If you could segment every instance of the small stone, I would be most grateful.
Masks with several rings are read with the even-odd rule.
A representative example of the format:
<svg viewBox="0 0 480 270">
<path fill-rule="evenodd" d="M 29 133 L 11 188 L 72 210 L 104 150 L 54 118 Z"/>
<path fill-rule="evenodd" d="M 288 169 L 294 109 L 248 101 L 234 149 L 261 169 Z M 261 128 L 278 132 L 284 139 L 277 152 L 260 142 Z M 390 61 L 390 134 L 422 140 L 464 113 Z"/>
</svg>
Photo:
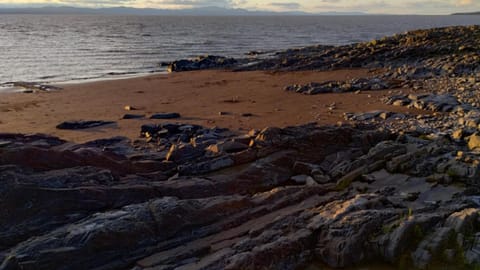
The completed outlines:
<svg viewBox="0 0 480 270">
<path fill-rule="evenodd" d="M 392 105 L 395 106 L 405 106 L 409 104 L 410 104 L 410 102 L 404 99 L 402 99 L 394 101 Z"/>
<path fill-rule="evenodd" d="M 393 115 L 393 113 L 389 112 L 383 112 L 381 113 L 380 113 L 379 117 L 384 120 L 388 119 L 389 117 Z"/>
<path fill-rule="evenodd" d="M 314 180 L 318 183 L 322 184 L 326 184 L 332 182 L 332 180 L 329 176 L 322 173 L 316 173 L 315 171 L 313 172 L 312 172 Z"/>
<path fill-rule="evenodd" d="M 260 132 L 260 131 L 256 129 L 253 129 L 248 132 L 248 136 L 252 137 L 256 137 Z"/>
<path fill-rule="evenodd" d="M 429 96 L 429 94 L 427 93 L 411 93 L 413 94 L 409 94 L 408 97 L 411 100 L 416 101 L 424 98 Z"/>
<path fill-rule="evenodd" d="M 452 134 L 452 138 L 455 140 L 461 140 L 463 136 L 463 130 L 461 129 L 459 129 L 455 131 Z"/>
<path fill-rule="evenodd" d="M 251 113 L 242 113 L 241 116 L 244 117 L 250 117 L 254 115 Z"/>
<path fill-rule="evenodd" d="M 306 181 L 306 185 L 309 186 L 315 186 L 319 185 L 316 181 L 316 180 L 309 176 L 310 177 L 307 177 Z"/>
<path fill-rule="evenodd" d="M 127 105 L 123 108 L 128 111 L 136 110 L 138 109 L 134 107 L 129 105 Z"/>
<path fill-rule="evenodd" d="M 293 181 L 297 184 L 302 184 L 302 185 L 307 183 L 307 178 L 309 178 L 309 176 L 307 175 L 299 175 L 295 176 L 292 176 L 291 179 Z"/>
<path fill-rule="evenodd" d="M 480 149 L 480 134 L 476 133 L 469 137 L 468 146 L 470 150 L 473 150 Z"/>
</svg>

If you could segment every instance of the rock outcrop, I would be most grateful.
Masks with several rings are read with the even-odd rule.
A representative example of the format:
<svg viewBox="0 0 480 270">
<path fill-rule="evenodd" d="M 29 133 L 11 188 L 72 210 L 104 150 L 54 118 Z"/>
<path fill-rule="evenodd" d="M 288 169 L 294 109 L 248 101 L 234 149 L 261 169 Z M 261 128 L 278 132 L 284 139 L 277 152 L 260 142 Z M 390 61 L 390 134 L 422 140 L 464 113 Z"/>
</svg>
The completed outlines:
<svg viewBox="0 0 480 270">
<path fill-rule="evenodd" d="M 193 70 L 208 69 L 230 68 L 237 64 L 237 60 L 230 58 L 219 56 L 208 55 L 206 56 L 201 56 L 195 59 L 183 60 L 174 61 L 168 65 L 167 70 L 170 72 L 191 71 Z"/>
<path fill-rule="evenodd" d="M 475 154 L 466 145 L 440 138 L 432 141 L 409 135 L 399 136 L 367 127 L 319 127 L 311 125 L 281 129 L 271 128 L 239 135 L 224 129 L 208 129 L 198 126 L 163 124 L 142 127 L 142 135 L 149 137 L 133 143 L 123 138 L 115 138 L 76 145 L 51 137 L 40 135 L 1 134 L 0 161 L 0 202 L 2 209 L 0 223 L 0 258 L 3 262 L 0 269 L 225 269 L 292 269 L 304 267 L 313 261 L 321 261 L 333 267 L 346 267 L 373 260 L 424 268 L 434 264 L 447 252 L 453 259 L 444 263 L 459 263 L 455 258 L 463 256 L 465 265 L 475 265 L 479 259 L 470 236 L 478 232 L 478 198 L 474 195 L 479 186 L 480 170 Z M 463 151 L 463 158 L 457 157 L 459 148 Z"/>
</svg>

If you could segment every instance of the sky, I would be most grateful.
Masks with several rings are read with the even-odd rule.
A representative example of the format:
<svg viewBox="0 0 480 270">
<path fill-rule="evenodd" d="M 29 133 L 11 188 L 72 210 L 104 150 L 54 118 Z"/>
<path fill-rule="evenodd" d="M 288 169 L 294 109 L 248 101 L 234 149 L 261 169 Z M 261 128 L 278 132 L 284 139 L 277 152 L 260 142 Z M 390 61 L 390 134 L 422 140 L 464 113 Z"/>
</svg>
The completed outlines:
<svg viewBox="0 0 480 270">
<path fill-rule="evenodd" d="M 48 1 L 44 0 L 0 0 L 0 5 L 5 6 L 34 6 L 57 5 L 79 6 L 86 7 L 99 7 L 124 6 L 142 8 L 153 8 L 172 9 L 214 6 L 229 8 L 241 8 L 251 10 L 290 11 L 321 12 L 329 12 L 333 11 L 344 12 L 363 12 L 375 14 L 381 13 L 392 14 L 448 14 L 456 12 L 465 12 L 480 11 L 480 0 L 381 0 L 52 0 Z"/>
</svg>

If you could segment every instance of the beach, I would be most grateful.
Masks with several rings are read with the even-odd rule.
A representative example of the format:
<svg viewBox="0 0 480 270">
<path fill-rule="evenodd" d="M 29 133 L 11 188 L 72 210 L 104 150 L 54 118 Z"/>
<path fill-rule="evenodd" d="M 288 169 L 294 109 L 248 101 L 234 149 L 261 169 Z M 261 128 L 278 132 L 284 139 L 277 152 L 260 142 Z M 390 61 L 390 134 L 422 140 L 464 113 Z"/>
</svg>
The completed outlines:
<svg viewBox="0 0 480 270">
<path fill-rule="evenodd" d="M 305 84 L 312 81 L 321 82 L 335 80 L 346 80 L 363 77 L 369 74 L 368 69 L 349 69 L 336 71 L 267 72 L 260 71 L 238 72 L 216 70 L 198 71 L 155 75 L 133 78 L 85 83 L 60 85 L 64 89 L 50 92 L 3 94 L 0 103 L 0 130 L 27 134 L 36 133 L 48 134 L 79 143 L 91 140 L 116 136 L 125 136 L 132 140 L 138 139 L 141 125 L 149 123 L 176 122 L 196 124 L 209 127 L 215 126 L 237 130 L 262 129 L 266 127 L 286 127 L 316 122 L 320 125 L 335 125 L 340 122 L 345 124 L 344 113 L 351 112 L 366 112 L 376 110 L 386 110 L 405 113 L 420 114 L 420 110 L 386 105 L 381 100 L 392 90 L 374 91 L 364 91 L 358 94 L 352 93 L 333 93 L 315 96 L 300 95 L 285 91 L 284 86 L 295 84 Z M 116 121 L 114 125 L 79 131 L 60 130 L 55 127 L 62 122 L 72 120 L 97 120 Z M 170 120 L 156 120 L 148 119 L 152 114 L 162 112 L 178 112 L 182 118 Z M 136 114 L 146 116 L 140 119 L 121 119 L 126 114 Z M 396 92 L 408 94 L 412 89 L 397 89 Z M 124 106 L 130 106 L 137 110 L 127 111 Z M 336 104 L 334 110 L 328 110 L 331 104 Z M 253 114 L 246 117 L 241 114 Z"/>
</svg>

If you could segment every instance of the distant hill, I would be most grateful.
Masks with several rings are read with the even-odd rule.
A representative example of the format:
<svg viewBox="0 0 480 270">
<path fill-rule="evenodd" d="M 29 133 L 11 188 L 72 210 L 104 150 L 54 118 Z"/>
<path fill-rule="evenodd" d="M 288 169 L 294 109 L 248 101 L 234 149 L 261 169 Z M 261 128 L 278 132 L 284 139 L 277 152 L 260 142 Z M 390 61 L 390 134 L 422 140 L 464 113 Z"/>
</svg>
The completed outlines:
<svg viewBox="0 0 480 270">
<path fill-rule="evenodd" d="M 475 12 L 463 13 L 455 13 L 451 15 L 480 15 L 480 10 L 479 12 Z"/>
<path fill-rule="evenodd" d="M 163 9 L 143 8 L 143 9 L 124 7 L 98 8 L 84 8 L 65 6 L 49 6 L 45 7 L 38 7 L 32 8 L 28 7 L 22 8 L 0 8 L 0 14 L 82 14 L 89 14 L 134 15 L 153 15 L 176 16 L 260 16 L 291 15 L 365 15 L 364 13 L 358 12 L 338 12 L 314 13 L 316 14 L 297 11 L 285 12 L 259 11 L 254 11 L 243 9 L 232 9 L 217 7 L 206 7 L 187 9 Z"/>
</svg>

